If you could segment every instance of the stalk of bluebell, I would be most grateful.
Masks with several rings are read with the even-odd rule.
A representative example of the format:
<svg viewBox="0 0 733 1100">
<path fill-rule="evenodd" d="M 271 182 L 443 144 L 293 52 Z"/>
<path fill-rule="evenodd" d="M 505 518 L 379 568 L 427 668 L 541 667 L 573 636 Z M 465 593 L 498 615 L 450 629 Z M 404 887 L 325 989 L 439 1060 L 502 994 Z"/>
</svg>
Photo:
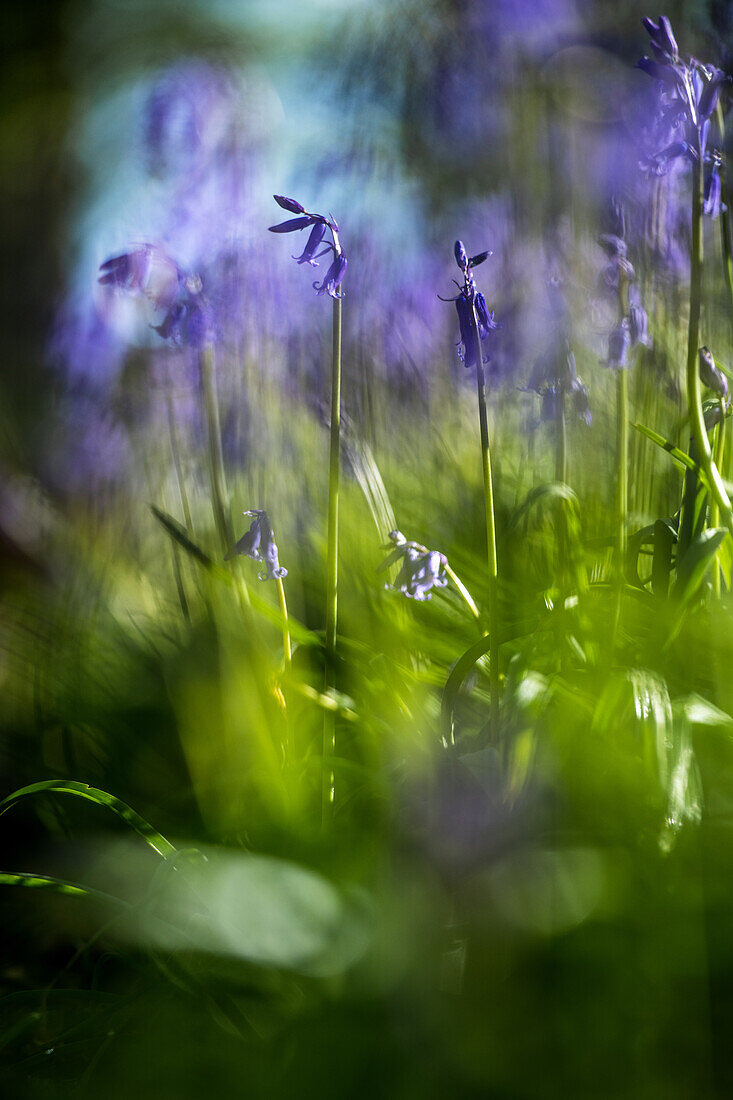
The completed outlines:
<svg viewBox="0 0 733 1100">
<path fill-rule="evenodd" d="M 339 291 L 348 264 L 340 243 L 338 225 L 333 218 L 308 212 L 298 201 L 285 196 L 275 195 L 275 200 L 280 207 L 298 216 L 269 228 L 274 233 L 296 232 L 306 228 L 312 229 L 301 257 L 293 257 L 299 262 L 318 267 L 318 259 L 329 252 L 333 259 L 320 285 L 316 281 L 313 285 L 318 295 L 328 294 L 333 300 L 333 322 L 328 511 L 325 653 L 324 696 L 334 687 L 335 673 L 338 611 L 338 561 L 340 454 L 341 372 L 341 303 L 343 295 Z M 335 800 L 335 780 L 333 766 L 336 747 L 335 713 L 327 708 L 324 713 L 322 753 L 322 823 L 327 824 L 333 811 Z M 324 243 L 327 229 L 332 241 Z"/>
<path fill-rule="evenodd" d="M 661 17 L 658 25 L 645 18 L 644 24 L 650 36 L 655 59 L 642 58 L 638 65 L 660 83 L 663 110 L 684 126 L 684 139 L 673 142 L 643 165 L 650 171 L 663 174 L 671 160 L 684 156 L 691 164 L 692 186 L 692 217 L 688 338 L 686 377 L 688 413 L 700 464 L 704 472 L 713 500 L 717 503 L 726 526 L 733 535 L 733 510 L 717 466 L 714 461 L 705 424 L 698 364 L 703 258 L 702 218 L 705 204 L 705 165 L 716 167 L 720 162 L 720 153 L 708 147 L 711 115 L 716 108 L 721 91 L 728 78 L 722 71 L 713 66 L 705 66 L 694 60 L 682 61 L 668 19 Z"/>
<path fill-rule="evenodd" d="M 328 695 L 329 690 L 334 686 L 337 632 L 338 590 L 338 562 L 340 455 L 341 375 L 341 296 L 333 295 L 333 321 L 329 467 L 326 620 L 326 659 L 324 683 L 324 694 Z M 324 715 L 322 793 L 322 819 L 324 824 L 328 821 L 335 803 L 335 779 L 332 762 L 336 752 L 334 711 L 325 710 Z"/>
<path fill-rule="evenodd" d="M 730 213 L 727 197 L 727 185 L 728 177 L 726 164 L 724 160 L 720 170 L 721 199 L 720 206 L 720 228 L 724 275 L 730 303 L 731 314 L 733 318 L 733 258 L 731 250 L 731 236 Z M 716 117 L 720 138 L 721 147 L 725 149 L 725 119 L 722 101 L 719 101 L 716 107 Z"/>
<path fill-rule="evenodd" d="M 469 258 L 461 240 L 455 242 L 454 253 L 456 262 L 463 275 L 463 284 L 457 283 L 460 292 L 454 299 L 458 315 L 464 363 L 468 367 L 475 366 L 479 417 L 489 582 L 489 658 L 491 726 L 494 737 L 498 736 L 499 722 L 499 672 L 498 651 L 499 647 L 498 566 L 491 455 L 486 400 L 485 374 L 481 343 L 491 330 L 497 328 L 493 312 L 488 311 L 484 297 L 477 289 L 471 270 L 483 262 L 491 254 L 488 250 Z"/>
</svg>

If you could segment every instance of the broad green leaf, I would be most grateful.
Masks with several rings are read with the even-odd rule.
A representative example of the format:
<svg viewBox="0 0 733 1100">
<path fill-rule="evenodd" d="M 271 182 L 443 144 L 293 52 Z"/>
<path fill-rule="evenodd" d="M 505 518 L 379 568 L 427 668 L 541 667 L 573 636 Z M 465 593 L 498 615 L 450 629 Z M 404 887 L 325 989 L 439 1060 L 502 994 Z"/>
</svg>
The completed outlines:
<svg viewBox="0 0 733 1100">
<path fill-rule="evenodd" d="M 682 607 L 687 605 L 697 592 L 713 562 L 718 550 L 727 534 L 727 528 L 711 528 L 704 531 L 695 538 L 678 562 L 677 577 L 672 594 Z"/>
</svg>

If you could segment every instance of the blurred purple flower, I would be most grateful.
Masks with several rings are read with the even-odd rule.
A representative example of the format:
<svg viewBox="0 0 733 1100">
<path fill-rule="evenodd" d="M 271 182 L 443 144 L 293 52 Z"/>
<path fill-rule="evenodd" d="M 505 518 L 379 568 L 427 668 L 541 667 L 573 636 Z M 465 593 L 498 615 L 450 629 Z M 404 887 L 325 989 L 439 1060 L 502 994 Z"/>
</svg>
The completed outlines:
<svg viewBox="0 0 733 1100">
<path fill-rule="evenodd" d="M 699 349 L 699 374 L 701 381 L 721 399 L 726 400 L 728 393 L 728 382 L 726 377 L 723 373 L 715 364 L 713 356 L 708 347 L 704 346 Z"/>
<path fill-rule="evenodd" d="M 278 548 L 274 541 L 274 533 L 271 527 L 267 514 L 264 510 L 247 510 L 242 515 L 254 517 L 249 529 L 235 545 L 225 556 L 225 560 L 229 560 L 238 555 L 243 555 L 265 564 L 265 571 L 258 574 L 259 580 L 281 579 L 288 575 L 288 570 L 279 565 Z"/>
<path fill-rule="evenodd" d="M 202 292 L 201 280 L 196 274 L 188 274 L 159 246 L 146 244 L 131 252 L 112 257 L 101 265 L 98 283 L 114 292 L 143 296 L 151 303 L 155 313 L 163 315 L 158 324 L 150 325 L 163 339 L 198 346 L 210 337 L 210 328 L 207 305 Z"/>
<path fill-rule="evenodd" d="M 628 355 L 631 345 L 631 337 L 629 318 L 623 317 L 609 335 L 607 366 L 614 369 L 625 369 L 628 365 Z"/>
<path fill-rule="evenodd" d="M 682 128 L 683 134 L 667 144 L 662 150 L 642 159 L 639 166 L 649 174 L 658 176 L 666 174 L 671 163 L 679 158 L 705 165 L 720 163 L 720 152 L 708 148 L 710 133 L 710 119 L 724 86 L 730 80 L 725 72 L 713 65 L 705 65 L 693 58 L 681 60 L 669 19 L 662 15 L 657 23 L 646 17 L 642 21 L 649 34 L 654 58 L 644 57 L 636 64 L 658 83 L 658 121 L 660 129 L 666 128 L 672 132 Z M 717 216 L 719 205 L 717 174 L 714 170 L 707 177 L 708 182 L 704 212 L 712 216 Z"/>
<path fill-rule="evenodd" d="M 432 587 L 446 587 L 448 579 L 445 570 L 447 559 L 445 555 L 437 551 L 431 551 L 417 542 L 407 541 L 401 531 L 391 531 L 390 538 L 394 548 L 378 568 L 381 571 L 401 560 L 400 569 L 393 585 L 385 584 L 387 590 L 399 591 L 408 598 L 413 598 L 422 602 L 430 599 Z"/>
</svg>

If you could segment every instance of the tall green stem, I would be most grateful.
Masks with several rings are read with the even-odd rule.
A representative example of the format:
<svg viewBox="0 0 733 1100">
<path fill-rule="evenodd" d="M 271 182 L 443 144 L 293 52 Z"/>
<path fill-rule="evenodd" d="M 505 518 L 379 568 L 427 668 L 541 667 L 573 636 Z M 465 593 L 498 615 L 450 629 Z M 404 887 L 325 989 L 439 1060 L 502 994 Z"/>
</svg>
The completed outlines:
<svg viewBox="0 0 733 1100">
<path fill-rule="evenodd" d="M 234 541 L 226 503 L 226 486 L 221 435 L 219 409 L 214 370 L 213 348 L 206 344 L 200 351 L 199 362 L 207 428 L 209 451 L 209 467 L 212 507 L 215 523 L 223 550 L 228 550 Z"/>
<path fill-rule="evenodd" d="M 622 367 L 617 372 L 617 480 L 616 503 L 616 534 L 619 582 L 622 591 L 624 583 L 627 539 L 628 487 L 628 463 L 629 443 L 628 422 L 629 418 L 628 405 L 628 381 L 627 370 Z M 618 310 L 619 324 L 623 324 L 629 312 L 629 300 L 628 283 L 623 271 L 618 272 Z"/>
<path fill-rule="evenodd" d="M 687 366 L 686 374 L 688 409 L 693 437 L 697 447 L 700 464 L 705 473 L 713 501 L 718 505 L 723 521 L 733 535 L 733 510 L 718 469 L 713 460 L 707 431 L 705 427 L 702 403 L 701 385 L 698 368 L 699 335 L 702 281 L 703 248 L 702 227 L 703 180 L 699 160 L 693 163 L 692 223 L 690 289 Z"/>
<path fill-rule="evenodd" d="M 490 713 L 493 738 L 498 738 L 499 724 L 499 671 L 498 652 L 499 648 L 498 573 L 495 519 L 490 444 L 486 400 L 485 374 L 482 357 L 480 337 L 475 307 L 472 307 L 471 314 L 476 363 L 477 387 L 486 529 L 489 582 L 489 643 Z"/>
<path fill-rule="evenodd" d="M 567 484 L 567 440 L 565 402 L 565 391 L 561 384 L 558 388 L 556 396 L 556 430 L 555 481 L 561 484 Z M 564 589 L 566 556 L 566 549 L 564 499 L 560 497 L 557 503 L 557 513 L 556 517 L 557 529 L 558 570 L 560 590 Z"/>
<path fill-rule="evenodd" d="M 283 652 L 284 668 L 286 672 L 290 669 L 292 658 L 291 640 L 289 631 L 288 612 L 283 582 L 281 577 L 277 577 L 277 584 L 280 608 L 283 619 L 282 633 L 283 639 Z"/>
<path fill-rule="evenodd" d="M 334 686 L 337 628 L 338 568 L 338 527 L 340 460 L 341 362 L 341 325 L 342 319 L 341 300 L 335 297 L 333 305 L 333 326 L 329 476 L 326 608 L 324 695 Z M 335 714 L 331 711 L 324 711 L 322 774 L 322 820 L 325 825 L 333 811 L 335 796 L 334 772 L 332 763 L 335 753 Z"/>
<path fill-rule="evenodd" d="M 728 179 L 727 166 L 725 162 L 721 169 L 721 175 L 722 199 L 719 221 L 720 225 L 722 254 L 725 280 L 733 315 L 733 258 L 731 252 L 731 239 L 730 210 L 728 198 Z M 719 101 L 716 108 L 716 117 L 721 139 L 721 147 L 725 146 L 725 128 L 722 102 Z"/>
<path fill-rule="evenodd" d="M 628 430 L 628 375 L 626 369 L 620 369 L 617 373 L 617 483 L 616 506 L 618 568 L 622 584 L 623 583 L 627 545 L 626 530 L 628 506 L 628 451 L 629 447 Z"/>
<path fill-rule="evenodd" d="M 725 440 L 725 399 L 719 398 L 720 421 L 717 427 L 715 440 L 714 457 L 715 467 L 721 472 L 723 468 Z M 713 588 L 715 596 L 719 597 L 721 593 L 721 566 L 716 556 L 713 568 Z M 711 506 L 710 524 L 714 528 L 718 526 L 720 519 L 719 506 L 714 497 Z"/>
</svg>

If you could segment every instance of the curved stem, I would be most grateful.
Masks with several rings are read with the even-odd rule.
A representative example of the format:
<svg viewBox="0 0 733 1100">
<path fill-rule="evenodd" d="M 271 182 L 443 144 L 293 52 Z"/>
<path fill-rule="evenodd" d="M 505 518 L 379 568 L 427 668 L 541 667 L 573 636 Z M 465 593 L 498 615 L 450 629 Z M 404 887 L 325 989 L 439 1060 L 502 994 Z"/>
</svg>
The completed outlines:
<svg viewBox="0 0 733 1100">
<path fill-rule="evenodd" d="M 335 298 L 333 304 L 332 378 L 331 387 L 330 444 L 328 506 L 327 575 L 326 598 L 325 662 L 324 695 L 334 686 L 337 627 L 338 577 L 338 528 L 340 457 L 341 354 L 341 299 Z M 335 752 L 335 714 L 327 710 L 324 714 L 322 768 L 322 823 L 326 823 L 332 814 L 335 797 L 334 773 L 332 763 Z"/>
<path fill-rule="evenodd" d="M 479 610 L 469 591 L 449 564 L 445 564 L 445 571 L 447 576 L 451 579 L 472 615 L 478 620 L 480 616 Z"/>
<path fill-rule="evenodd" d="M 489 631 L 490 647 L 489 652 L 490 708 L 491 727 L 494 738 L 498 737 L 499 723 L 499 692 L 498 635 L 499 625 L 498 602 L 498 570 L 492 473 L 485 386 L 485 377 L 478 324 L 474 304 L 471 309 L 472 330 L 475 352 L 479 419 L 487 545 L 487 557 L 489 577 Z"/>
<path fill-rule="evenodd" d="M 733 510 L 717 467 L 713 460 L 708 435 L 705 427 L 698 364 L 698 360 L 703 254 L 702 221 L 703 181 L 699 160 L 693 164 L 692 225 L 691 267 L 690 274 L 690 299 L 687 364 L 686 376 L 688 409 L 693 437 L 697 446 L 700 464 L 706 475 L 712 499 L 717 503 L 726 526 L 733 535 Z"/>
</svg>

